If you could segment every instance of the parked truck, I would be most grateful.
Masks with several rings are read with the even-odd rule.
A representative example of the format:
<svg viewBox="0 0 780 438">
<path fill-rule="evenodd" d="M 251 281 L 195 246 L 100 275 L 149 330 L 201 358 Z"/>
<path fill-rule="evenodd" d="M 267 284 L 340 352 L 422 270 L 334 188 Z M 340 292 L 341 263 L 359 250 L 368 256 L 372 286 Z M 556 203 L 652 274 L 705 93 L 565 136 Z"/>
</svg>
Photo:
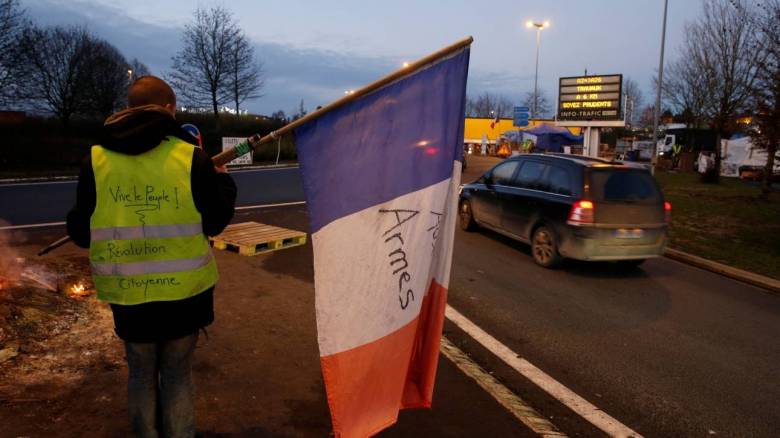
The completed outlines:
<svg viewBox="0 0 780 438">
<path fill-rule="evenodd" d="M 666 129 L 664 138 L 658 141 L 657 146 L 657 154 L 660 156 L 672 155 L 674 145 L 680 145 L 681 151 L 688 152 L 715 151 L 716 141 L 716 135 L 714 131 L 709 129 L 685 128 Z"/>
</svg>

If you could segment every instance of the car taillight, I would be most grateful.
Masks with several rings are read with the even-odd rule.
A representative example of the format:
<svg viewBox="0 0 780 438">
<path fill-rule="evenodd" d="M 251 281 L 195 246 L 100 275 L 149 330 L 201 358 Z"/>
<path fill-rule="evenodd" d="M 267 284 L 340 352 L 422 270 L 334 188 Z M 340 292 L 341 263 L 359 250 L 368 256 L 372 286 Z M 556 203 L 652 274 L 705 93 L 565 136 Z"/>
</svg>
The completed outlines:
<svg viewBox="0 0 780 438">
<path fill-rule="evenodd" d="M 669 223 L 671 219 L 672 205 L 668 202 L 664 202 L 665 220 L 666 223 Z"/>
<path fill-rule="evenodd" d="M 572 205 L 569 215 L 568 223 L 573 225 L 586 224 L 592 224 L 594 221 L 594 206 L 593 202 L 586 200 L 579 200 Z"/>
</svg>

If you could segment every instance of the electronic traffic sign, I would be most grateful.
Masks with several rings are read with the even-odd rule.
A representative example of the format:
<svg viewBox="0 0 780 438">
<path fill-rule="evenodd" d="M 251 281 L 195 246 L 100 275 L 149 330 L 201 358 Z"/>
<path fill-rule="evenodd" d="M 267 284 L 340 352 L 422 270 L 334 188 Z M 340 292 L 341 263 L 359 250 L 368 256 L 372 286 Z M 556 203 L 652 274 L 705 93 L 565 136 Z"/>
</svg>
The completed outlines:
<svg viewBox="0 0 780 438">
<path fill-rule="evenodd" d="M 568 77 L 559 79 L 559 94 L 557 119 L 561 121 L 604 121 L 621 120 L 622 88 L 622 74 L 608 75 Z"/>
</svg>

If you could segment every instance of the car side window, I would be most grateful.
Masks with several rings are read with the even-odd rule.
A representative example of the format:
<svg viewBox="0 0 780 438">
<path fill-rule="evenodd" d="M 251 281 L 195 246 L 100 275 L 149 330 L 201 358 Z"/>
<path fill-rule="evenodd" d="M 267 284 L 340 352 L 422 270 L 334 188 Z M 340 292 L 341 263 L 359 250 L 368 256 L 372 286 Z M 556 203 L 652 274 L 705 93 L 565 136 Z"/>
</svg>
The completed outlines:
<svg viewBox="0 0 780 438">
<path fill-rule="evenodd" d="M 505 185 L 507 186 L 512 185 L 512 178 L 518 165 L 518 161 L 510 161 L 503 163 L 494 168 L 491 175 L 492 183 L 496 185 Z"/>
<path fill-rule="evenodd" d="M 546 178 L 546 189 L 550 192 L 563 195 L 572 195 L 572 188 L 571 179 L 568 171 L 564 168 L 552 165 L 549 168 Z"/>
<path fill-rule="evenodd" d="M 534 161 L 526 161 L 523 165 L 517 175 L 514 185 L 518 187 L 523 188 L 538 190 L 542 188 L 542 176 L 545 170 L 548 166 L 542 163 Z"/>
</svg>

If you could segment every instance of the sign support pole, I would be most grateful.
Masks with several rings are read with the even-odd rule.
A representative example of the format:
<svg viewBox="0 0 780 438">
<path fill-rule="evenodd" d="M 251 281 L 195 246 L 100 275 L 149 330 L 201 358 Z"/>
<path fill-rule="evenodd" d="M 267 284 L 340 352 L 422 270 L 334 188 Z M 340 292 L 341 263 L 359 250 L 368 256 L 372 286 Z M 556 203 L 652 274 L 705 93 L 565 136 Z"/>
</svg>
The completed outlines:
<svg viewBox="0 0 780 438">
<path fill-rule="evenodd" d="M 600 141 L 600 131 L 599 127 L 590 126 L 586 126 L 583 138 L 583 155 L 590 157 L 598 158 L 599 147 Z"/>
</svg>

